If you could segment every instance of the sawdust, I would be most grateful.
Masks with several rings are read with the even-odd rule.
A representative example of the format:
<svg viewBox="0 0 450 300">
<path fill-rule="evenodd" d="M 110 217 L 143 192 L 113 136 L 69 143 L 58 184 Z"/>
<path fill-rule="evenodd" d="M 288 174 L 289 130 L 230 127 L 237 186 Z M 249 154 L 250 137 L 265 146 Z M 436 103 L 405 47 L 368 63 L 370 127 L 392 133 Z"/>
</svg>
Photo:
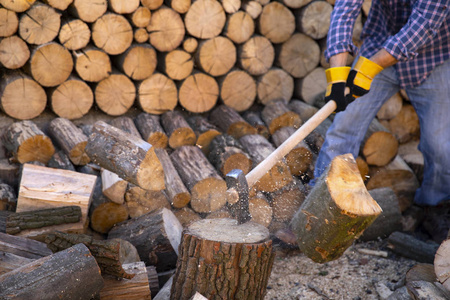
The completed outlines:
<svg viewBox="0 0 450 300">
<path fill-rule="evenodd" d="M 315 263 L 297 250 L 277 250 L 274 265 L 268 285 L 266 299 L 339 299 L 370 300 L 385 299 L 394 290 L 404 285 L 404 278 L 407 271 L 418 262 L 401 257 L 388 250 L 383 241 L 362 243 L 355 243 L 337 260 L 322 264 Z M 359 249 L 368 249 L 388 253 L 387 257 L 359 253 Z"/>
</svg>

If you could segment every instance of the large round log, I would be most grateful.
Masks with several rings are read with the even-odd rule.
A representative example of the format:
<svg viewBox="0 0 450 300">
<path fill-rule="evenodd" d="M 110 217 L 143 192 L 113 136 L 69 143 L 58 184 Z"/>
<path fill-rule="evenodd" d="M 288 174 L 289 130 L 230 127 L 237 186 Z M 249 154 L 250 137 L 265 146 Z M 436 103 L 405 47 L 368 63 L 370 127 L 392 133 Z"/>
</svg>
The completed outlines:
<svg viewBox="0 0 450 300">
<path fill-rule="evenodd" d="M 202 39 L 209 39 L 217 36 L 221 33 L 226 21 L 225 13 L 222 6 L 218 1 L 214 0 L 196 0 L 190 7 L 188 11 L 185 16 L 184 20 L 187 32 L 191 35 L 197 38 Z"/>
<path fill-rule="evenodd" d="M 163 5 L 158 10 L 154 11 L 151 18 L 150 23 L 147 27 L 147 31 L 149 32 L 149 36 L 150 44 L 154 47 L 161 52 L 166 52 L 171 51 L 177 48 L 182 42 L 184 38 L 185 32 L 185 27 L 183 21 L 178 13 L 172 9 L 167 7 Z"/>
<path fill-rule="evenodd" d="M 146 7 L 151 10 L 156 10 L 162 6 L 164 2 L 164 0 L 141 0 L 141 4 L 145 7 Z"/>
<path fill-rule="evenodd" d="M 293 13 L 289 9 L 279 2 L 271 2 L 263 7 L 263 9 L 259 18 L 259 30 L 261 34 L 270 40 L 274 44 L 282 43 L 288 40 L 295 30 L 295 18 Z"/>
<path fill-rule="evenodd" d="M 177 13 L 184 14 L 188 11 L 192 3 L 192 1 L 190 0 L 167 0 L 165 1 L 166 5 L 167 5 L 177 12 Z"/>
<path fill-rule="evenodd" d="M 326 91 L 327 83 L 325 71 L 322 67 L 318 67 L 310 72 L 304 77 L 295 81 L 295 86 L 294 95 L 310 105 L 313 105 L 319 101 L 317 100 L 323 99 Z"/>
<path fill-rule="evenodd" d="M 17 32 L 19 24 L 19 20 L 16 13 L 15 12 L 8 9 L 2 7 L 1 9 L 0 7 L 0 37 L 7 37 L 11 36 Z"/>
<path fill-rule="evenodd" d="M 236 44 L 240 44 L 245 42 L 254 34 L 255 28 L 254 22 L 250 15 L 243 11 L 238 11 L 228 16 L 223 32 L 223 34 Z"/>
<path fill-rule="evenodd" d="M 275 51 L 273 46 L 270 41 L 266 38 L 262 36 L 254 36 L 238 48 L 238 61 L 240 66 L 251 75 L 261 75 L 267 72 L 271 67 L 273 63 L 275 56 Z"/>
<path fill-rule="evenodd" d="M 396 156 L 398 149 L 398 142 L 394 136 L 383 126 L 380 123 L 376 118 L 371 123 L 367 131 L 361 144 L 361 149 L 364 156 L 368 164 L 378 166 L 384 166 L 390 162 Z"/>
<path fill-rule="evenodd" d="M 91 36 L 91 31 L 86 23 L 79 19 L 69 19 L 62 22 L 61 27 L 58 38 L 61 44 L 65 47 L 70 50 L 78 50 L 86 47 L 90 40 Z"/>
<path fill-rule="evenodd" d="M 254 79 L 249 74 L 242 70 L 235 69 L 229 72 L 222 78 L 218 79 L 220 90 L 220 97 L 224 104 L 234 109 L 239 112 L 243 112 L 250 108 L 253 104 L 255 100 L 256 96 L 256 83 Z"/>
<path fill-rule="evenodd" d="M 282 0 L 283 4 L 292 9 L 297 9 L 302 7 L 306 5 L 312 1 L 313 0 Z M 334 1 L 335 0 L 331 0 L 327 2 Z"/>
<path fill-rule="evenodd" d="M 285 71 L 281 69 L 276 68 L 272 68 L 266 73 L 258 78 L 257 83 L 257 97 L 260 103 L 266 104 L 273 100 L 283 100 L 289 102 L 292 97 L 294 89 L 294 81 L 291 75 L 290 75 Z"/>
<path fill-rule="evenodd" d="M 191 55 L 187 52 L 180 49 L 176 49 L 167 53 L 161 53 L 158 66 L 159 70 L 163 72 L 169 77 L 174 80 L 183 80 L 189 76 L 192 72 L 194 68 L 194 61 Z"/>
<path fill-rule="evenodd" d="M 234 65 L 236 61 L 236 48 L 232 42 L 228 38 L 221 36 L 219 36 L 200 42 L 195 56 L 196 62 L 197 67 L 201 68 L 205 72 L 215 77 L 217 76 L 221 76 L 229 72 Z"/>
<path fill-rule="evenodd" d="M 321 39 L 326 37 L 330 24 L 330 18 L 333 7 L 332 5 L 325 1 L 314 1 L 301 8 L 296 15 L 297 27 L 298 31 L 307 35 L 311 37 L 316 40 Z"/>
<path fill-rule="evenodd" d="M 118 73 L 113 73 L 108 77 L 100 81 L 95 88 L 94 92 L 95 96 L 95 102 L 100 109 L 108 115 L 115 116 L 121 115 L 128 111 L 134 103 L 136 95 L 136 89 L 133 83 L 126 75 Z"/>
<path fill-rule="evenodd" d="M 43 2 L 52 7 L 61 11 L 63 11 L 67 9 L 69 5 L 74 1 L 72 0 L 43 0 Z"/>
<path fill-rule="evenodd" d="M 117 55 L 122 53 L 129 48 L 133 40 L 133 31 L 131 26 L 128 21 L 124 16 L 112 13 L 107 13 L 96 20 L 92 27 L 92 41 L 96 46 L 111 55 Z"/>
<path fill-rule="evenodd" d="M 158 115 L 174 109 L 178 102 L 178 93 L 176 85 L 171 79 L 160 73 L 155 73 L 143 81 L 138 85 L 137 96 L 137 102 L 143 111 L 149 113 Z"/>
<path fill-rule="evenodd" d="M 129 77 L 131 79 L 136 81 L 143 80 L 151 76 L 156 69 L 157 61 L 156 52 L 152 46 L 148 44 L 132 44 L 125 52 L 119 55 L 115 61 L 115 63 L 119 70 Z"/>
<path fill-rule="evenodd" d="M 28 60 L 30 56 L 30 52 L 27 44 L 20 38 L 14 35 L 9 37 L 2 39 L 0 43 L 0 62 L 5 68 L 12 69 L 18 69 L 25 65 Z"/>
<path fill-rule="evenodd" d="M 7 9 L 19 13 L 23 12 L 29 9 L 35 2 L 35 0 L 17 0 L 13 1 L 9 0 L 0 0 L 0 4 Z"/>
<path fill-rule="evenodd" d="M 69 6 L 68 10 L 71 14 L 87 23 L 93 23 L 104 14 L 107 10 L 107 0 L 73 0 L 73 3 Z"/>
<path fill-rule="evenodd" d="M 393 118 L 389 122 L 389 128 L 392 133 L 397 140 L 402 144 L 410 141 L 419 138 L 420 134 L 420 130 L 419 119 L 417 114 L 414 108 L 411 104 L 404 104 L 401 108 L 398 114 Z"/>
<path fill-rule="evenodd" d="M 41 45 L 52 41 L 58 34 L 61 23 L 61 15 L 53 8 L 45 4 L 37 2 L 26 13 L 21 16 L 19 24 L 19 33 L 20 37 L 30 44 Z"/>
<path fill-rule="evenodd" d="M 132 13 L 137 10 L 141 2 L 138 0 L 109 0 L 108 3 L 108 8 L 112 11 L 118 14 L 128 14 Z"/>
<path fill-rule="evenodd" d="M 88 46 L 78 51 L 72 51 L 75 65 L 75 69 L 78 75 L 82 80 L 90 82 L 98 82 L 108 77 L 112 71 L 112 68 L 110 58 L 104 51 L 93 46 Z"/>
<path fill-rule="evenodd" d="M 134 27 L 143 28 L 147 27 L 149 25 L 151 18 L 151 14 L 152 14 L 150 9 L 144 6 L 139 6 L 135 11 L 128 15 L 127 16 L 130 22 Z"/>
<path fill-rule="evenodd" d="M 219 88 L 216 80 L 212 77 L 206 74 L 198 72 L 191 75 L 184 80 L 181 84 L 179 90 L 179 103 L 187 110 L 194 113 L 201 113 L 206 112 L 212 109 L 215 105 L 218 99 L 219 93 Z"/>
</svg>

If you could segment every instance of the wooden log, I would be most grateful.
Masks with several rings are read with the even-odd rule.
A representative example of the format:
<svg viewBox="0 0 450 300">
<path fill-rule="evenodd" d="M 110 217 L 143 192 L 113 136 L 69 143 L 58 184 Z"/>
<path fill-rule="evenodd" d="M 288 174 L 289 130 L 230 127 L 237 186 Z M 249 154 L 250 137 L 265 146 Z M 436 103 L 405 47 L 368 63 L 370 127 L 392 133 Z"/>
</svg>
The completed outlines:
<svg viewBox="0 0 450 300">
<path fill-rule="evenodd" d="M 73 69 L 74 64 L 71 55 L 67 49 L 55 42 L 51 42 L 39 46 L 33 49 L 31 52 L 30 58 L 26 66 L 34 80 L 35 80 L 41 85 L 45 87 L 53 87 L 63 83 L 70 75 Z M 47 59 L 52 56 L 51 60 Z"/>
<path fill-rule="evenodd" d="M 162 127 L 160 123 L 160 118 L 158 115 L 154 115 L 145 113 L 141 113 L 135 118 L 135 122 L 138 129 L 140 133 L 144 140 L 145 140 L 155 148 L 166 148 L 168 143 L 168 138 Z"/>
<path fill-rule="evenodd" d="M 73 3 L 69 6 L 68 11 L 77 18 L 83 20 L 84 22 L 91 23 L 95 22 L 99 18 L 104 15 L 107 10 L 108 5 L 106 0 L 97 0 L 93 1 L 89 0 L 73 0 Z"/>
<path fill-rule="evenodd" d="M 151 295 L 154 298 L 159 291 L 160 289 L 158 277 L 158 274 L 156 270 L 156 267 L 152 266 L 151 266 L 146 267 L 146 268 L 148 279 L 148 284 L 150 289 Z"/>
<path fill-rule="evenodd" d="M 239 112 L 243 112 L 250 108 L 254 102 L 256 95 L 256 83 L 254 79 L 246 72 L 242 70 L 234 69 L 229 72 L 222 78 L 219 79 L 220 97 L 225 105 L 230 107 Z"/>
<path fill-rule="evenodd" d="M 263 120 L 267 125 L 269 129 L 269 132 L 273 135 L 275 132 L 283 127 L 288 127 L 299 128 L 302 123 L 302 121 L 298 114 L 290 110 L 287 105 L 287 102 L 283 100 L 275 100 L 268 102 L 261 112 L 261 116 Z"/>
<path fill-rule="evenodd" d="M 223 132 L 237 139 L 249 134 L 256 134 L 256 129 L 244 120 L 237 111 L 225 105 L 220 105 L 215 107 L 211 113 L 209 119 Z"/>
<path fill-rule="evenodd" d="M 267 196 L 270 201 L 272 207 L 273 213 L 273 220 L 281 222 L 286 222 L 291 220 L 299 209 L 306 197 L 306 193 L 304 192 L 302 182 L 295 180 L 289 184 L 280 189 L 268 194 Z"/>
<path fill-rule="evenodd" d="M 32 259 L 27 258 L 16 255 L 9 253 L 0 251 L 1 260 L 0 269 L 0 276 L 11 271 L 20 267 L 33 261 Z"/>
<path fill-rule="evenodd" d="M 223 36 L 218 36 L 200 42 L 197 50 L 195 56 L 196 66 L 208 74 L 215 77 L 224 75 L 229 72 L 234 65 L 236 61 L 236 48 L 231 40 Z"/>
<path fill-rule="evenodd" d="M 381 209 L 367 191 L 359 173 L 354 159 L 351 154 L 339 155 L 332 160 L 331 164 L 320 178 L 293 218 L 290 225 L 297 238 L 297 242 L 302 252 L 314 261 L 322 263 L 336 259 L 341 256 L 344 252 L 376 218 L 381 213 Z"/>
<path fill-rule="evenodd" d="M 414 298 L 412 299 L 429 299 L 444 300 L 450 298 L 450 292 L 441 285 L 437 283 L 432 283 L 424 281 L 415 281 L 405 284 L 408 290 L 408 294 Z"/>
<path fill-rule="evenodd" d="M 247 122 L 257 130 L 257 134 L 259 134 L 268 139 L 270 136 L 269 130 L 264 122 L 261 118 L 261 112 L 256 110 L 255 111 L 249 110 L 248 110 L 244 112 L 243 117 Z"/>
<path fill-rule="evenodd" d="M 100 274 L 100 270 L 95 260 L 89 251 L 86 246 L 80 244 L 50 256 L 39 259 L 0 276 L 0 297 L 4 299 L 31 299 L 35 298 L 44 299 L 52 299 L 64 297 L 66 299 L 89 299 L 95 296 L 99 292 L 103 285 L 103 280 Z M 52 277 L 52 281 L 47 279 Z"/>
<path fill-rule="evenodd" d="M 216 126 L 212 124 L 204 117 L 200 115 L 195 115 L 187 118 L 186 120 L 190 126 L 193 130 L 196 136 L 196 144 L 202 151 L 206 155 L 208 155 L 210 151 L 210 145 L 212 141 L 216 136 L 220 135 L 220 131 Z"/>
<path fill-rule="evenodd" d="M 366 161 L 360 156 L 359 155 L 356 159 L 357 166 L 363 180 L 364 181 L 366 181 L 369 177 L 369 167 Z"/>
<path fill-rule="evenodd" d="M 282 188 L 292 182 L 293 178 L 288 166 L 283 161 L 279 161 L 275 166 L 268 170 L 266 174 L 259 180 L 254 185 L 257 190 L 267 192 L 273 192 Z M 239 140 L 243 146 L 245 151 L 249 154 L 253 162 L 253 168 L 260 163 L 275 150 L 275 149 L 269 141 L 260 135 L 256 134 L 242 136 Z"/>
<path fill-rule="evenodd" d="M 330 21 L 331 13 L 333 9 L 332 5 L 325 1 L 317 2 L 313 1 L 308 4 L 300 9 L 296 15 L 296 23 L 297 31 L 305 34 L 316 40 L 320 39 L 325 38 L 328 32 L 330 25 Z"/>
<path fill-rule="evenodd" d="M 28 47 L 26 43 L 20 38 L 14 35 L 13 36 L 7 37 L 1 40 L 0 45 L 0 62 L 5 68 L 12 69 L 18 69 L 25 65 L 30 56 L 30 52 Z"/>
<path fill-rule="evenodd" d="M 208 156 L 209 161 L 214 165 L 217 170 L 224 176 L 234 169 L 238 169 L 242 170 L 245 175 L 251 170 L 252 165 L 252 161 L 247 153 L 245 153 L 242 146 L 236 139 L 231 136 L 223 134 L 214 138 L 211 143 L 211 150 Z"/>
<path fill-rule="evenodd" d="M 397 196 L 400 208 L 403 213 L 413 202 L 415 191 L 419 187 L 419 183 L 414 173 L 398 154 L 393 161 L 384 167 L 378 168 L 371 168 L 370 173 L 370 177 L 367 183 L 367 189 L 370 190 L 382 187 L 388 187 L 392 188 Z"/>
<path fill-rule="evenodd" d="M 183 116 L 180 111 L 176 110 L 172 110 L 164 113 L 161 117 L 161 122 L 162 126 L 167 134 L 168 138 L 168 144 L 172 149 L 176 149 L 182 146 L 187 145 L 195 145 L 196 139 L 196 135 Z"/>
<path fill-rule="evenodd" d="M 400 255 L 407 258 L 413 259 L 419 262 L 426 263 L 433 263 L 437 249 L 439 248 L 439 244 L 431 241 L 424 242 L 406 233 L 398 232 L 393 232 L 388 238 L 388 246 L 391 250 Z"/>
<path fill-rule="evenodd" d="M 250 15 L 252 19 L 256 20 L 260 15 L 262 11 L 262 6 L 259 2 L 255 1 L 243 1 L 241 5 L 242 10 L 249 14 Z"/>
<path fill-rule="evenodd" d="M 150 44 L 160 52 L 168 52 L 173 50 L 180 46 L 184 38 L 185 32 L 185 27 L 183 21 L 178 13 L 172 9 L 163 5 L 159 9 L 154 11 L 151 18 L 150 23 L 147 27 L 147 31 L 149 32 L 149 36 Z"/>
<path fill-rule="evenodd" d="M 85 81 L 92 82 L 98 82 L 102 80 L 107 78 L 110 74 L 112 70 L 110 58 L 105 52 L 93 46 L 89 46 L 78 51 L 72 51 L 73 55 L 75 67 L 74 67 L 79 77 Z"/>
<path fill-rule="evenodd" d="M 19 36 L 29 44 L 41 45 L 49 42 L 55 39 L 60 29 L 61 21 L 61 14 L 59 13 L 53 8 L 45 4 L 38 2 L 33 5 L 26 13 L 21 15 L 19 23 Z"/>
<path fill-rule="evenodd" d="M 10 185 L 11 186 L 15 189 L 17 188 L 19 182 L 20 172 L 20 168 L 21 164 L 15 163 L 6 158 L 3 159 L 0 159 L 0 180 L 6 184 Z"/>
<path fill-rule="evenodd" d="M 40 161 L 46 164 L 55 151 L 53 144 L 50 138 L 41 131 L 33 121 L 24 120 L 24 121 L 16 122 L 9 126 L 3 136 L 3 146 L 14 156 L 14 160 L 22 164 L 31 161 Z"/>
<path fill-rule="evenodd" d="M 133 44 L 115 59 L 115 64 L 117 68 L 131 79 L 136 81 L 143 80 L 151 76 L 156 69 L 157 61 L 156 52 L 152 46 L 148 44 Z"/>
<path fill-rule="evenodd" d="M 144 28 L 148 26 L 150 22 L 152 13 L 151 14 L 151 10 L 147 7 L 143 6 L 139 6 L 138 8 L 128 15 L 127 16 L 128 19 L 132 26 L 139 28 Z"/>
<path fill-rule="evenodd" d="M 439 282 L 450 292 L 450 267 L 448 261 L 449 254 L 450 250 L 450 239 L 446 239 L 448 240 L 443 241 L 439 247 L 436 253 L 434 260 L 434 271 Z"/>
<path fill-rule="evenodd" d="M 268 231 L 264 226 L 251 222 L 238 225 L 236 220 L 228 219 L 215 219 L 211 220 L 201 220 L 190 225 L 183 233 L 176 273 L 173 280 L 170 299 L 190 299 L 197 291 L 210 299 L 226 298 L 231 299 L 243 299 L 250 297 L 257 299 L 263 299 L 266 292 L 266 287 L 273 263 L 274 255 Z M 222 273 L 213 270 L 223 270 L 227 275 L 222 277 Z M 226 255 L 218 256 L 219 252 Z M 196 249 L 191 251 L 188 249 Z M 213 282 L 215 284 L 207 284 Z"/>
<path fill-rule="evenodd" d="M 145 43 L 149 40 L 149 35 L 146 29 L 144 28 L 136 28 L 134 31 L 133 35 L 134 41 L 135 42 L 140 44 Z"/>
<path fill-rule="evenodd" d="M 186 14 L 184 20 L 186 31 L 192 36 L 196 38 L 203 39 L 209 39 L 217 36 L 221 33 L 226 21 L 226 16 L 223 8 L 221 4 L 217 1 L 202 0 L 198 0 L 193 2 Z"/>
<path fill-rule="evenodd" d="M 170 210 L 163 208 L 134 219 L 131 219 L 116 226 L 109 232 L 108 239 L 113 238 L 120 238 L 128 241 L 135 246 L 142 261 L 148 264 L 156 266 L 158 272 L 172 269 L 176 262 L 178 250 L 178 246 L 180 242 L 182 227 L 178 220 Z"/>
<path fill-rule="evenodd" d="M 271 68 L 268 72 L 261 76 L 257 80 L 257 97 L 260 103 L 265 105 L 273 100 L 285 100 L 287 103 L 292 97 L 294 89 L 294 81 L 292 77 L 287 72 L 282 69 L 275 68 Z"/>
<path fill-rule="evenodd" d="M 13 11 L 3 7 L 1 8 L 0 9 L 0 37 L 9 37 L 13 35 L 17 32 L 19 24 L 19 20 L 17 14 Z"/>
<path fill-rule="evenodd" d="M 55 152 L 53 156 L 50 159 L 47 164 L 47 167 L 53 168 L 62 169 L 73 171 L 76 171 L 74 166 L 70 160 L 70 158 L 66 155 L 64 151 L 60 150 L 60 151 Z"/>
<path fill-rule="evenodd" d="M 149 144 L 142 140 L 132 136 L 128 135 L 124 132 L 102 121 L 97 121 L 94 126 L 85 150 L 93 162 L 106 169 L 110 170 L 129 182 L 148 190 L 161 190 L 165 188 L 164 183 L 164 172 L 157 156 L 157 151 Z"/>
<path fill-rule="evenodd" d="M 44 0 L 43 2 L 52 7 L 61 11 L 63 11 L 67 9 L 69 5 L 74 1 L 72 0 Z"/>
<path fill-rule="evenodd" d="M 198 46 L 198 40 L 193 37 L 186 37 L 183 42 L 182 45 L 183 50 L 184 50 L 189 53 L 194 53 L 196 50 Z"/>
<path fill-rule="evenodd" d="M 54 139 L 60 147 L 69 157 L 73 164 L 78 165 L 84 165 L 91 161 L 90 160 L 89 156 L 86 154 L 85 149 L 88 139 L 88 137 L 83 133 L 81 129 L 77 127 L 74 123 L 67 119 L 63 118 L 55 118 L 49 123 L 48 130 L 50 134 Z"/>
<path fill-rule="evenodd" d="M 0 251 L 16 255 L 22 257 L 34 260 L 51 255 L 52 251 L 48 249 L 45 243 L 41 242 L 31 239 L 18 236 L 15 236 L 0 232 Z"/>
<path fill-rule="evenodd" d="M 177 218 L 180 222 L 184 228 L 188 226 L 194 222 L 199 220 L 202 219 L 200 215 L 195 212 L 190 208 L 187 206 L 177 210 L 174 210 L 174 213 Z"/>
<path fill-rule="evenodd" d="M 251 221 L 262 225 L 267 228 L 268 228 L 273 218 L 273 209 L 268 200 L 266 196 L 263 193 L 259 192 L 257 194 L 249 199 L 249 210 L 251 217 Z"/>
<path fill-rule="evenodd" d="M 98 19 L 95 22 L 92 26 L 92 40 L 95 45 L 110 55 L 117 55 L 126 51 L 130 46 L 133 40 L 133 30 L 127 19 L 122 15 L 111 13 L 106 13 Z"/>
<path fill-rule="evenodd" d="M 155 211 L 159 209 L 164 208 L 170 209 L 169 201 L 165 192 L 163 191 L 153 191 L 145 190 L 137 186 L 130 186 L 126 192 L 125 196 L 126 202 L 126 207 L 128 211 L 131 218 L 137 218 L 147 213 Z"/>
<path fill-rule="evenodd" d="M 1 109 L 10 117 L 21 120 L 32 119 L 40 115 L 45 109 L 47 98 L 45 91 L 39 84 L 30 77 L 21 72 L 15 72 L 11 74 L 4 74 L 0 83 L 0 96 L 1 94 L 0 103 Z"/>
<path fill-rule="evenodd" d="M 121 278 L 130 279 L 134 277 L 133 272 L 127 272 L 127 269 L 123 268 L 123 264 L 135 262 L 139 261 L 139 257 L 136 249 L 132 244 L 127 241 L 119 239 L 101 240 L 97 240 L 90 236 L 82 234 L 69 234 L 60 232 L 56 232 L 46 236 L 45 242 L 50 250 L 54 253 L 70 248 L 77 244 L 84 244 L 89 250 L 96 260 L 103 274 L 113 275 L 116 279 Z"/>
<path fill-rule="evenodd" d="M 394 159 L 397 153 L 398 149 L 398 142 L 394 136 L 384 127 L 380 123 L 376 118 L 371 123 L 361 144 L 361 151 L 369 165 L 384 166 Z"/>
<path fill-rule="evenodd" d="M 141 109 L 145 112 L 158 115 L 174 109 L 178 102 L 178 93 L 176 85 L 171 79 L 160 73 L 155 73 L 139 84 L 137 90 L 137 102 Z"/>
<path fill-rule="evenodd" d="M 13 235 L 17 234 L 24 230 L 29 229 L 43 228 L 44 227 L 72 223 L 78 223 L 81 219 L 81 208 L 78 206 L 65 206 L 61 207 L 37 210 L 31 211 L 19 212 L 8 216 L 6 223 L 6 233 Z"/>
<path fill-rule="evenodd" d="M 288 40 L 295 31 L 295 18 L 293 13 L 285 6 L 279 2 L 271 2 L 263 7 L 263 9 L 259 18 L 258 27 L 259 25 L 259 32 L 273 43 L 276 44 L 282 43 Z"/>
<path fill-rule="evenodd" d="M 324 97 L 326 89 L 327 83 L 326 79 L 325 70 L 321 67 L 317 67 L 303 78 L 296 80 L 295 85 L 294 96 L 298 97 L 308 104 L 313 105 L 319 103 Z"/>
<path fill-rule="evenodd" d="M 111 116 L 118 116 L 126 113 L 134 103 L 136 96 L 136 88 L 132 81 L 125 75 L 118 72 L 113 72 L 110 76 L 102 80 L 96 85 L 94 90 L 95 102 L 102 111 Z"/>
<path fill-rule="evenodd" d="M 320 59 L 320 48 L 317 42 L 307 35 L 300 33 L 294 33 L 291 37 L 279 46 L 277 48 L 277 59 L 276 64 L 295 78 L 302 78 L 314 70 L 318 66 Z"/>
<path fill-rule="evenodd" d="M 103 168 L 101 172 L 102 186 L 102 190 L 104 195 L 113 202 L 120 205 L 124 203 L 125 199 L 125 194 L 128 184 L 128 182 L 124 180 L 114 173 Z"/>
<path fill-rule="evenodd" d="M 123 117 L 119 117 L 115 118 L 109 122 L 109 124 L 135 137 L 140 138 L 141 138 L 141 136 L 132 118 L 125 116 L 121 116 Z"/>
<path fill-rule="evenodd" d="M 413 171 L 420 183 L 423 179 L 424 159 L 423 154 L 418 148 L 419 140 L 414 140 L 416 141 L 411 141 L 407 143 L 400 144 L 398 150 L 398 154 Z"/>
<path fill-rule="evenodd" d="M 219 88 L 216 80 L 212 77 L 206 74 L 200 72 L 196 72 L 187 77 L 181 84 L 179 88 L 179 104 L 188 111 L 194 113 L 201 113 L 206 112 L 210 110 L 215 106 L 218 99 L 219 93 Z"/>
<path fill-rule="evenodd" d="M 0 211 L 4 211 L 5 210 L 14 212 L 16 210 L 17 202 L 17 198 L 14 188 L 9 185 L 5 183 L 0 183 Z"/>
<path fill-rule="evenodd" d="M 419 263 L 417 264 L 407 271 L 405 278 L 405 283 L 409 283 L 414 281 L 418 281 L 435 282 L 437 281 L 436 275 L 434 271 L 434 267 L 432 264 L 424 263 Z"/>
<path fill-rule="evenodd" d="M 137 300 L 142 299 L 151 299 L 151 293 L 147 274 L 147 270 L 144 262 L 137 262 L 133 263 L 128 263 L 123 265 L 123 268 L 128 272 L 133 274 L 135 276 L 131 279 L 118 280 L 111 276 L 102 276 L 105 284 L 100 292 L 100 299 L 133 299 Z"/>
<path fill-rule="evenodd" d="M 313 0 L 282 0 L 283 4 L 292 9 L 297 9 L 302 7 L 310 3 Z M 330 2 L 329 0 L 328 2 Z"/>
<path fill-rule="evenodd" d="M 313 160 L 313 154 L 309 147 L 305 141 L 300 141 L 285 157 L 286 163 L 289 167 L 290 171 L 292 175 L 299 176 L 307 172 Z M 290 126 L 286 126 L 281 128 L 272 134 L 272 140 L 277 148 L 295 132 L 294 128 Z"/>
<path fill-rule="evenodd" d="M 19 13 L 23 12 L 27 10 L 34 4 L 35 0 L 20 0 L 16 1 L 0 0 L 0 4 L 5 8 L 8 9 L 17 13 Z"/>
<path fill-rule="evenodd" d="M 67 80 L 57 87 L 48 91 L 49 104 L 53 112 L 59 117 L 71 120 L 80 118 L 87 114 L 93 105 L 94 101 L 94 96 L 91 87 L 85 82 L 75 75 L 71 75 Z"/>
<path fill-rule="evenodd" d="M 164 1 L 162 0 L 141 0 L 141 4 L 149 9 L 153 11 L 154 10 L 158 10 L 156 9 L 160 8 Z"/>
<path fill-rule="evenodd" d="M 249 14 L 244 11 L 237 11 L 227 16 L 226 24 L 223 30 L 223 35 L 230 39 L 233 43 L 237 44 L 241 44 L 249 40 L 252 35 L 254 34 L 255 28 L 254 22 L 252 18 Z"/>
<path fill-rule="evenodd" d="M 98 233 L 107 234 L 115 225 L 127 220 L 129 217 L 129 212 L 126 205 L 122 204 L 118 204 L 113 202 L 107 202 L 99 205 L 94 209 L 90 217 L 90 227 Z"/>
<path fill-rule="evenodd" d="M 178 48 L 167 53 L 161 53 L 159 60 L 158 68 L 163 72 L 170 78 L 174 80 L 183 80 L 189 76 L 192 72 L 194 67 L 194 61 L 191 55 L 187 52 Z"/>
<path fill-rule="evenodd" d="M 392 133 L 397 140 L 401 143 L 405 143 L 414 139 L 417 139 L 420 135 L 420 130 L 419 119 L 417 114 L 414 108 L 411 104 L 404 104 L 397 115 L 389 121 L 389 128 Z"/>
<path fill-rule="evenodd" d="M 227 14 L 233 14 L 237 12 L 241 7 L 241 0 L 222 0 L 220 1 L 224 10 Z"/>
<path fill-rule="evenodd" d="M 65 47 L 70 50 L 78 50 L 83 48 L 87 46 L 90 40 L 91 36 L 91 31 L 86 23 L 79 19 L 67 19 L 62 22 L 60 31 L 59 32 L 58 38 L 61 44 Z"/>
<path fill-rule="evenodd" d="M 403 99 L 400 93 L 401 92 L 398 92 L 391 97 L 385 102 L 377 113 L 376 117 L 380 120 L 390 120 L 394 118 L 401 110 L 403 105 Z"/>
<path fill-rule="evenodd" d="M 119 14 L 130 14 L 136 11 L 140 5 L 140 1 L 138 0 L 125 0 L 127 1 L 121 0 L 109 0 L 108 3 L 108 8 L 113 12 Z"/>
<path fill-rule="evenodd" d="M 220 176 L 212 165 L 198 147 L 192 146 L 183 146 L 176 149 L 170 156 L 174 166 L 186 186 L 191 194 L 190 206 L 197 212 L 202 213 L 208 213 L 221 209 L 226 203 L 226 199 L 225 195 L 226 191 L 226 183 Z"/>
<path fill-rule="evenodd" d="M 303 122 L 305 122 L 311 118 L 319 109 L 305 102 L 300 100 L 292 99 L 292 100 L 288 102 L 288 105 L 289 109 L 298 114 Z"/>
<path fill-rule="evenodd" d="M 171 8 L 175 11 L 180 14 L 186 14 L 189 9 L 192 3 L 192 1 L 190 0 L 166 0 L 165 2 L 167 6 Z"/>
<path fill-rule="evenodd" d="M 241 68 L 246 71 L 251 75 L 255 76 L 265 74 L 271 67 L 274 61 L 275 57 L 275 51 L 273 46 L 269 40 L 263 36 L 255 35 L 243 44 L 238 47 L 238 62 Z"/>
</svg>

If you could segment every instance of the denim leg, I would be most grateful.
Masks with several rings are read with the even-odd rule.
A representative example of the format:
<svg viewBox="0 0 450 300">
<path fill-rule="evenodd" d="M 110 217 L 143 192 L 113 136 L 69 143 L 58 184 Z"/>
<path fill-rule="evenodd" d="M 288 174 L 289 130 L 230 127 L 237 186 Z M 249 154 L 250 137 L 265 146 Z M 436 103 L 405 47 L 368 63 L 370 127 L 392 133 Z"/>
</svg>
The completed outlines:
<svg viewBox="0 0 450 300">
<path fill-rule="evenodd" d="M 384 70 L 376 76 L 372 83 L 371 88 L 369 93 L 357 99 L 348 106 L 345 111 L 337 113 L 332 124 L 327 132 L 324 144 L 323 144 L 316 162 L 314 174 L 314 178 L 310 183 L 311 187 L 315 184 L 315 180 L 320 177 L 335 156 L 350 153 L 356 158 L 359 152 L 361 143 L 370 124 L 383 104 L 393 95 L 399 91 L 399 87 L 397 78 L 397 74 L 394 68 L 391 67 Z"/>
<path fill-rule="evenodd" d="M 436 68 L 429 78 L 420 86 L 406 91 L 418 115 L 420 123 L 420 136 L 419 150 L 424 154 L 424 173 L 422 185 L 416 192 L 414 202 L 420 205 L 436 205 L 440 202 L 446 200 L 450 200 L 450 60 Z"/>
</svg>

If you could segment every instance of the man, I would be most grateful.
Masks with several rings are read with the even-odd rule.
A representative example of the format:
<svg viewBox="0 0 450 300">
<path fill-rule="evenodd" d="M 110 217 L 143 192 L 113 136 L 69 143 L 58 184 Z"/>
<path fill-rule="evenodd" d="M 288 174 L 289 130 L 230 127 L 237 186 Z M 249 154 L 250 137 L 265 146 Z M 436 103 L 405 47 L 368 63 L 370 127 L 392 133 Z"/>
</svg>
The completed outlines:
<svg viewBox="0 0 450 300">
<path fill-rule="evenodd" d="M 319 177 L 335 156 L 350 152 L 356 157 L 359 152 L 361 142 L 369 125 L 384 102 L 401 89 L 405 90 L 419 117 L 421 135 L 419 147 L 424 156 L 424 177 L 421 186 L 416 192 L 414 201 L 417 205 L 432 207 L 438 206 L 450 199 L 450 7 L 450 0 L 372 0 L 372 6 L 362 33 L 363 44 L 359 50 L 352 44 L 352 30 L 354 22 L 360 11 L 363 0 L 337 0 L 332 14 L 325 55 L 330 63 L 330 68 L 326 70 L 328 85 L 325 101 L 335 100 L 338 108 L 333 123 L 328 132 L 316 164 L 315 178 Z M 353 68 L 345 67 L 346 60 L 349 53 L 357 56 Z M 446 216 L 447 227 L 450 222 L 450 212 Z"/>
</svg>

